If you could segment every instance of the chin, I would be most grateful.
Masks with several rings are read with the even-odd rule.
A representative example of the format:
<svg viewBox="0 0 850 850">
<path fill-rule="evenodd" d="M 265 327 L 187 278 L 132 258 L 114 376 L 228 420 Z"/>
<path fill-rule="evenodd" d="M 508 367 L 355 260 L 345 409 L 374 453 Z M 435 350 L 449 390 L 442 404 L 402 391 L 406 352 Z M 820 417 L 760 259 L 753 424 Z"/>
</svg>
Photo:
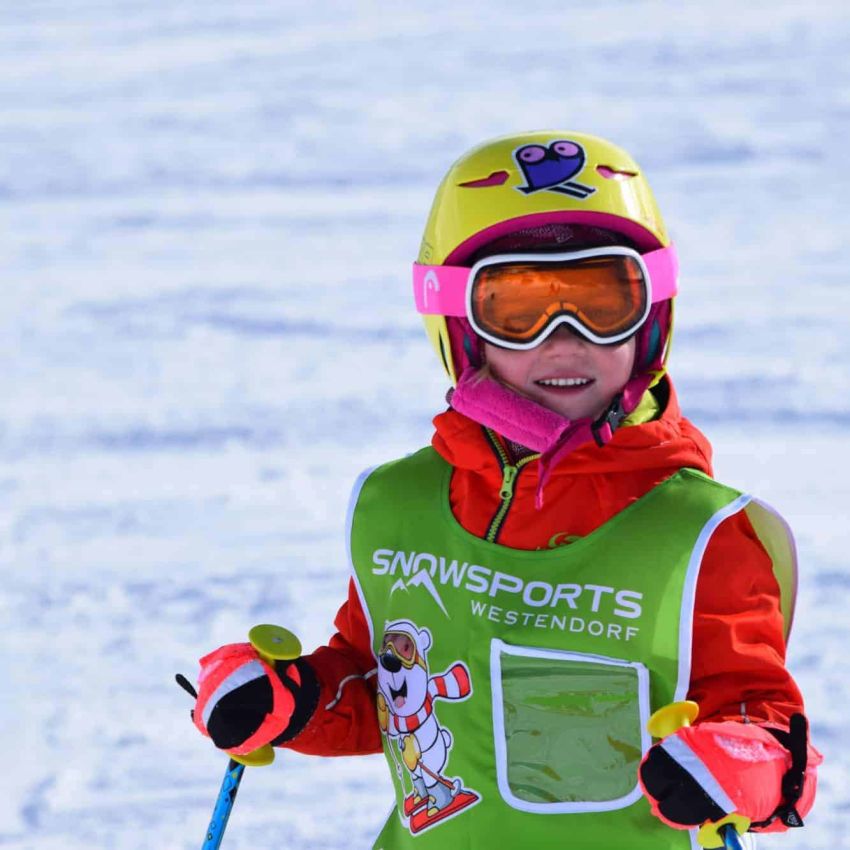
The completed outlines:
<svg viewBox="0 0 850 850">
<path fill-rule="evenodd" d="M 543 403 L 543 406 L 547 407 L 567 419 L 574 420 L 590 417 L 596 418 L 595 408 L 588 405 L 583 405 L 579 406 L 567 404 L 547 404 Z"/>
<path fill-rule="evenodd" d="M 535 392 L 522 393 L 538 404 L 568 419 L 573 420 L 584 418 L 597 418 L 599 409 L 604 410 L 605 406 L 595 400 L 574 398 L 570 399 L 553 399 L 545 396 L 541 397 Z"/>
<path fill-rule="evenodd" d="M 558 412 L 565 418 L 573 421 L 585 418 L 596 418 L 593 413 L 585 411 L 577 411 L 559 410 Z"/>
</svg>

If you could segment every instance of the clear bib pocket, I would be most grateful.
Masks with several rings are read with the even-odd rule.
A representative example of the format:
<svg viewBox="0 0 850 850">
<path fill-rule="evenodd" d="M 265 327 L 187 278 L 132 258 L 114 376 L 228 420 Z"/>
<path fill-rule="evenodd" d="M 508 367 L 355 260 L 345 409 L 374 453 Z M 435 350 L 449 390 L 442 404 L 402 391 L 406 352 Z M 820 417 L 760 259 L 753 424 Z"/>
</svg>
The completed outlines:
<svg viewBox="0 0 850 850">
<path fill-rule="evenodd" d="M 641 797 L 636 775 L 642 757 L 652 742 L 645 728 L 649 713 L 649 673 L 643 664 L 593 655 L 511 645 L 495 638 L 491 644 L 491 676 L 497 780 L 501 795 L 508 804 L 520 810 L 544 813 L 607 811 L 628 806 Z"/>
</svg>

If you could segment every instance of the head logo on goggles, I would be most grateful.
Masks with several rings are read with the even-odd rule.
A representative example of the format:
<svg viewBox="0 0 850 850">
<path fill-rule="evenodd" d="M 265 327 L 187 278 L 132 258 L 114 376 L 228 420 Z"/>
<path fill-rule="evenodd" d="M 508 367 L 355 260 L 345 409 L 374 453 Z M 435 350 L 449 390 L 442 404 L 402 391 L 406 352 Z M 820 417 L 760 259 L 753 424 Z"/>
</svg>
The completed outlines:
<svg viewBox="0 0 850 850">
<path fill-rule="evenodd" d="M 466 317 L 478 335 L 497 346 L 522 350 L 533 348 L 541 343 L 561 324 L 568 324 L 594 343 L 611 344 L 623 341 L 636 332 L 648 315 L 651 304 L 674 297 L 677 290 L 677 262 L 673 245 L 643 255 L 626 247 L 609 247 L 554 254 L 539 253 L 502 255 L 485 258 L 471 268 L 414 264 L 414 292 L 419 313 Z M 430 284 L 426 302 L 424 281 L 427 274 Z"/>
</svg>

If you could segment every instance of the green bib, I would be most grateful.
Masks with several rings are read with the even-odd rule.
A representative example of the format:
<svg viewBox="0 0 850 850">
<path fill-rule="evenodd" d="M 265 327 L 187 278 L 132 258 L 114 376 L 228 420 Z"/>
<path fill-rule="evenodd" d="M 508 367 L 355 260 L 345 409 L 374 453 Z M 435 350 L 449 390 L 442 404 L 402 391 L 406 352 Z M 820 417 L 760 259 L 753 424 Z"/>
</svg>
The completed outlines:
<svg viewBox="0 0 850 850">
<path fill-rule="evenodd" d="M 652 816 L 637 784 L 637 768 L 651 741 L 645 729 L 649 713 L 670 701 L 684 699 L 689 685 L 694 594 L 701 560 L 713 530 L 728 516 L 756 505 L 747 497 L 692 470 L 681 470 L 586 537 L 558 549 L 531 551 L 513 549 L 479 539 L 462 528 L 452 515 L 449 500 L 450 466 L 430 447 L 364 475 L 355 490 L 350 518 L 351 561 L 377 659 L 378 714 L 397 802 L 374 848 L 558 848 L 655 850 L 691 847 L 688 833 L 669 829 Z M 758 527 L 768 527 L 774 566 L 790 588 L 794 558 L 780 521 L 765 508 L 756 507 Z M 790 621 L 791 601 L 783 605 Z"/>
</svg>

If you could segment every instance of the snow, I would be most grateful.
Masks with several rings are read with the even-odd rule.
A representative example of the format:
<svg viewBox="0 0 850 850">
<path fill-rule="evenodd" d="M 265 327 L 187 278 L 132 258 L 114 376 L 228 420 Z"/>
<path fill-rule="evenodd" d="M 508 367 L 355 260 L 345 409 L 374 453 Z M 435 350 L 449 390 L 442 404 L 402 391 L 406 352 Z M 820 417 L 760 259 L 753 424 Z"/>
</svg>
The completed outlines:
<svg viewBox="0 0 850 850">
<path fill-rule="evenodd" d="M 850 130 L 850 21 L 844 1 L 698 4 L 608 0 L 594 3 L 374 3 L 158 2 L 35 0 L 0 9 L 0 221 L 4 259 L 0 343 L 6 401 L 0 421 L 1 745 L 8 765 L 0 782 L 0 846 L 14 848 L 188 848 L 200 845 L 226 761 L 188 725 L 190 699 L 172 683 L 175 671 L 194 676 L 198 656 L 222 643 L 243 639 L 254 622 L 279 622 L 298 632 L 308 648 L 324 641 L 347 584 L 343 524 L 349 489 L 360 469 L 424 445 L 447 388 L 411 305 L 408 274 L 436 182 L 457 154 L 488 136 L 525 128 L 566 127 L 607 135 L 627 147 L 647 170 L 680 250 L 684 273 L 672 366 L 684 407 L 715 441 L 718 475 L 780 508 L 797 532 L 803 575 L 789 663 L 805 692 L 815 740 L 826 755 L 817 807 L 805 831 L 763 841 L 768 848 L 850 848 L 840 817 L 850 806 L 850 735 L 842 728 L 849 684 L 846 551 L 850 550 L 847 436 L 850 342 L 844 249 L 850 179 L 844 142 Z M 392 801 L 381 757 L 323 760 L 284 754 L 273 767 L 248 771 L 224 842 L 227 848 L 368 846 Z"/>
</svg>

